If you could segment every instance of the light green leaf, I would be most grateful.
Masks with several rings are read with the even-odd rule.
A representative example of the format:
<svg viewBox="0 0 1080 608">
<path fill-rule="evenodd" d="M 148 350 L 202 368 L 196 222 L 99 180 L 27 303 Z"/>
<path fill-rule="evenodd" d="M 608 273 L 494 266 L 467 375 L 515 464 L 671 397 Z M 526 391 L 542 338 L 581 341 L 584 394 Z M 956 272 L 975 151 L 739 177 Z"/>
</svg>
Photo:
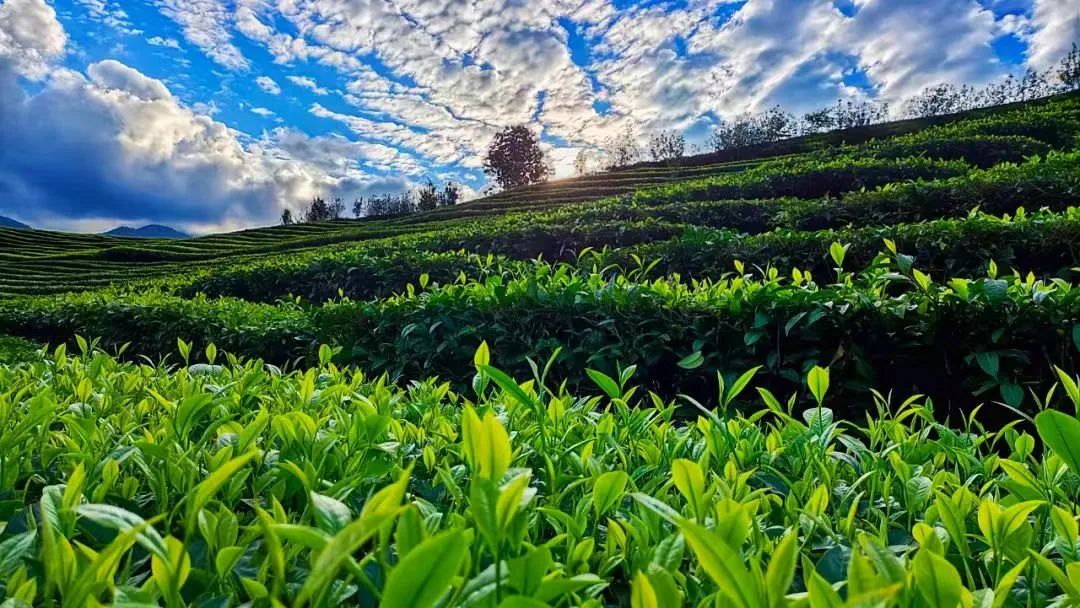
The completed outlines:
<svg viewBox="0 0 1080 608">
<path fill-rule="evenodd" d="M 828 368 L 822 368 L 816 365 L 809 373 L 807 377 L 807 384 L 818 405 L 822 404 L 829 388 L 830 381 L 830 377 Z"/>
<path fill-rule="evenodd" d="M 76 510 L 78 515 L 90 520 L 99 525 L 125 533 L 137 529 L 141 531 L 135 535 L 135 540 L 144 548 L 151 553 L 163 559 L 168 559 L 168 550 L 163 539 L 153 527 L 148 526 L 146 521 L 139 516 L 116 506 L 104 504 L 82 504 Z"/>
<path fill-rule="evenodd" d="M 759 608 L 762 604 L 758 594 L 760 590 L 745 567 L 743 557 L 739 551 L 729 546 L 725 540 L 714 532 L 688 520 L 682 520 L 678 524 L 688 544 L 693 551 L 702 567 L 728 600 L 738 608 Z"/>
<path fill-rule="evenodd" d="M 517 401 L 523 405 L 528 406 L 534 405 L 534 399 L 527 394 L 520 386 L 519 384 L 508 375 L 500 370 L 489 365 L 478 365 L 479 369 L 488 374 L 497 385 L 505 392 L 509 394 Z"/>
<path fill-rule="evenodd" d="M 810 604 L 811 608 L 844 608 L 844 603 L 837 592 L 833 588 L 820 574 L 814 571 L 811 576 L 808 582 L 808 588 Z"/>
<path fill-rule="evenodd" d="M 777 608 L 784 605 L 784 598 L 794 579 L 798 549 L 798 533 L 790 530 L 777 545 L 772 554 L 765 575 L 765 587 L 770 607 Z"/>
<path fill-rule="evenodd" d="M 391 570 L 383 591 L 381 608 L 432 608 L 445 595 L 467 554 L 468 548 L 464 531 L 459 529 L 438 534 L 427 539 L 415 548 Z"/>
<path fill-rule="evenodd" d="M 680 368 L 691 370 L 700 367 L 704 362 L 704 357 L 700 351 L 696 351 L 680 360 L 677 364 Z"/>
<path fill-rule="evenodd" d="M 1080 475 L 1080 421 L 1074 417 L 1055 410 L 1047 410 L 1038 414 L 1035 418 L 1035 425 L 1042 440 L 1069 468 L 1075 475 Z"/>
<path fill-rule="evenodd" d="M 621 391 L 618 384 L 615 380 L 603 373 L 592 369 L 586 369 L 587 375 L 610 397 L 614 399 L 621 397 Z"/>
<path fill-rule="evenodd" d="M 312 492 L 310 496 L 316 522 L 321 529 L 330 534 L 336 534 L 352 520 L 352 515 L 348 507 L 341 502 L 333 498 Z"/>
<path fill-rule="evenodd" d="M 688 502 L 695 516 L 701 517 L 706 489 L 704 473 L 697 462 L 685 459 L 676 459 L 672 464 L 672 478 L 676 487 Z"/>
<path fill-rule="evenodd" d="M 761 369 L 761 366 L 757 366 L 744 373 L 728 388 L 724 398 L 724 404 L 728 405 L 743 391 L 753 378 L 756 373 Z"/>
<path fill-rule="evenodd" d="M 592 499 L 598 518 L 603 516 L 622 499 L 629 477 L 624 471 L 610 471 L 598 477 L 594 486 Z"/>
<path fill-rule="evenodd" d="M 953 565 L 943 557 L 929 550 L 920 550 L 913 561 L 913 572 L 916 586 L 924 599 L 931 608 L 956 608 L 962 597 L 963 587 L 959 573 Z"/>
<path fill-rule="evenodd" d="M 315 557 L 309 574 L 296 598 L 296 605 L 301 606 L 314 597 L 328 589 L 340 570 L 357 550 L 375 535 L 381 528 L 394 520 L 402 508 L 410 471 L 406 471 L 398 481 L 384 488 L 371 497 L 364 506 L 360 518 L 352 522 L 333 537 Z"/>
<path fill-rule="evenodd" d="M 478 367 L 488 366 L 490 363 L 490 352 L 489 347 L 486 341 L 482 341 L 480 345 L 476 350 L 473 358 L 474 364 Z"/>
<path fill-rule="evenodd" d="M 252 451 L 226 462 L 195 487 L 188 506 L 188 514 L 189 528 L 192 528 L 197 514 L 228 480 L 238 471 L 257 455 L 258 451 Z"/>
</svg>

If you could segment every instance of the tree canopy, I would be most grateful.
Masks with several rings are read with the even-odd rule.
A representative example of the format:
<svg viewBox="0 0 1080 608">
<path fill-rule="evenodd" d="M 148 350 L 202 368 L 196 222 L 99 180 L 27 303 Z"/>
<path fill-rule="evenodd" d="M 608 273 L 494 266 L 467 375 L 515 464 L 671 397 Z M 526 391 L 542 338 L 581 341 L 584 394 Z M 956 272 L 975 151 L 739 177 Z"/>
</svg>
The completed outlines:
<svg viewBox="0 0 1080 608">
<path fill-rule="evenodd" d="M 543 181 L 550 173 L 537 137 L 526 125 L 516 125 L 504 129 L 497 133 L 489 147 L 484 160 L 484 171 L 504 189 L 510 189 L 524 186 Z"/>
</svg>

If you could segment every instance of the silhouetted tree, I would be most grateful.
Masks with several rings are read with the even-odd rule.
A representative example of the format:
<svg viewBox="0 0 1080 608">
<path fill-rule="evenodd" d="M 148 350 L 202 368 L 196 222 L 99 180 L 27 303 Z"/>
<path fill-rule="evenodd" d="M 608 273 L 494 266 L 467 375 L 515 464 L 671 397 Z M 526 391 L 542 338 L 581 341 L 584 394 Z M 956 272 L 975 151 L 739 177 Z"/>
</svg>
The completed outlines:
<svg viewBox="0 0 1080 608">
<path fill-rule="evenodd" d="M 943 83 L 926 88 L 908 101 L 907 110 L 908 116 L 915 118 L 925 118 L 956 113 L 965 110 L 966 99 L 970 99 L 970 95 L 966 89 L 959 89 L 951 84 Z"/>
<path fill-rule="evenodd" d="M 281 225 L 290 225 L 294 223 L 294 220 L 292 210 L 286 207 L 282 212 L 281 217 Z"/>
<path fill-rule="evenodd" d="M 589 174 L 590 158 L 586 149 L 580 149 L 576 156 L 574 163 L 575 174 L 583 176 Z"/>
<path fill-rule="evenodd" d="M 797 121 L 794 115 L 785 111 L 778 105 L 765 112 L 757 118 L 759 136 L 763 143 L 780 141 L 794 136 L 797 130 Z"/>
<path fill-rule="evenodd" d="M 889 115 L 889 104 L 881 103 L 874 101 L 863 101 L 857 102 L 850 100 L 843 102 L 839 99 L 834 109 L 835 128 L 844 129 L 868 126 L 886 121 Z"/>
<path fill-rule="evenodd" d="M 397 194 L 390 194 L 372 195 L 366 198 L 360 198 L 354 204 L 354 214 L 359 210 L 360 216 L 374 217 L 415 213 L 418 209 L 411 191 Z"/>
<path fill-rule="evenodd" d="M 426 185 L 421 186 L 416 193 L 417 207 L 419 211 L 430 211 L 436 209 L 439 205 L 440 194 L 433 182 L 429 179 Z"/>
<path fill-rule="evenodd" d="M 1057 75 L 1058 79 L 1066 91 L 1080 90 L 1080 48 L 1077 43 L 1073 43 L 1071 51 L 1062 59 Z"/>
<path fill-rule="evenodd" d="M 438 207 L 444 207 L 457 205 L 461 198 L 461 187 L 453 182 L 448 182 L 445 186 L 443 191 L 440 196 L 438 202 Z"/>
<path fill-rule="evenodd" d="M 505 190 L 528 185 L 542 181 L 549 175 L 550 169 L 544 161 L 544 156 L 537 137 L 525 124 L 508 127 L 497 133 L 490 145 L 484 159 L 484 171 Z"/>
<path fill-rule="evenodd" d="M 306 223 L 321 221 L 327 221 L 330 216 L 330 207 L 322 197 L 315 197 L 307 208 L 303 212 L 302 217 L 302 221 Z"/>
<path fill-rule="evenodd" d="M 835 119 L 830 107 L 805 113 L 802 119 L 801 132 L 804 134 L 815 134 L 825 132 L 835 128 Z"/>
<path fill-rule="evenodd" d="M 352 207 L 353 216 L 358 219 L 364 215 L 364 201 L 362 197 L 354 200 Z"/>
<path fill-rule="evenodd" d="M 632 125 L 628 124 L 623 130 L 606 141 L 604 147 L 608 155 L 608 160 L 606 168 L 608 170 L 629 165 L 639 161 L 641 154 L 641 150 L 638 144 L 638 137 Z"/>
<path fill-rule="evenodd" d="M 815 134 L 837 129 L 843 129 L 866 126 L 883 122 L 888 119 L 889 111 L 888 104 L 871 101 L 866 101 L 838 100 L 834 106 L 810 112 L 803 116 L 798 131 L 803 134 Z"/>
<path fill-rule="evenodd" d="M 335 198 L 328 206 L 328 219 L 332 221 L 335 220 L 340 220 L 344 215 L 346 207 L 344 202 L 339 198 Z"/>
<path fill-rule="evenodd" d="M 332 221 L 341 219 L 345 211 L 345 205 L 339 197 L 330 202 L 325 201 L 322 197 L 315 197 L 310 204 L 303 210 L 301 218 L 303 222 L 309 223 L 311 222 Z"/>
<path fill-rule="evenodd" d="M 756 116 L 745 112 L 730 121 L 722 120 L 710 136 L 709 143 L 715 151 L 735 149 L 763 143 L 763 133 Z"/>
<path fill-rule="evenodd" d="M 680 134 L 675 131 L 662 131 L 655 134 L 650 138 L 649 145 L 649 154 L 653 161 L 673 161 L 680 158 L 685 154 L 686 146 L 685 138 Z"/>
</svg>

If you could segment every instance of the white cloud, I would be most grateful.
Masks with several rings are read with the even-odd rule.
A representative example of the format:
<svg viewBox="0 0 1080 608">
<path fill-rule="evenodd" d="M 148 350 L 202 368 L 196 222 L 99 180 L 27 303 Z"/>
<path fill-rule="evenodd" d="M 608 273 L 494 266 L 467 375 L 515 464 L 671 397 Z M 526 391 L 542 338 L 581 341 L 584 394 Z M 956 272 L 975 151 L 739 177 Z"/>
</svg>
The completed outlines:
<svg viewBox="0 0 1080 608">
<path fill-rule="evenodd" d="M 309 77 L 304 77 L 291 75 L 286 78 L 296 85 L 310 90 L 317 95 L 322 96 L 328 95 L 331 92 L 327 89 L 320 87 L 315 80 Z"/>
<path fill-rule="evenodd" d="M 90 65 L 87 70 L 91 82 L 99 89 L 107 92 L 113 90 L 124 93 L 144 101 L 171 100 L 172 96 L 167 87 L 160 81 L 147 77 L 136 70 L 114 60 L 107 60 Z"/>
<path fill-rule="evenodd" d="M 367 172 L 358 161 L 333 164 L 318 140 L 302 147 L 303 134 L 276 134 L 245 144 L 242 134 L 181 104 L 162 83 L 114 60 L 89 65 L 87 78 L 73 71 L 57 71 L 42 92 L 19 99 L 4 99 L 0 108 L 0 125 L 7 142 L 0 154 L 0 201 L 19 201 L 21 216 L 39 226 L 62 221 L 134 222 L 148 219 L 198 231 L 272 223 L 285 206 L 295 206 L 317 194 L 350 197 L 407 183 L 401 178 L 384 178 Z M 358 157 L 363 153 L 392 160 L 390 151 L 341 139 L 339 145 Z M 47 122 L 31 118 L 44 115 L 55 117 Z"/>
<path fill-rule="evenodd" d="M 82 5 L 86 10 L 91 19 L 109 26 L 124 34 L 133 35 L 140 34 L 143 30 L 136 29 L 132 26 L 127 13 L 122 8 L 110 5 L 109 0 L 76 0 L 78 4 Z"/>
<path fill-rule="evenodd" d="M 252 113 L 265 117 L 270 117 L 275 116 L 275 112 L 266 108 L 262 107 L 256 107 L 251 109 Z"/>
<path fill-rule="evenodd" d="M 55 11 L 42 0 L 6 0 L 0 7 L 0 64 L 6 64 L 17 73 L 32 80 L 41 80 L 47 76 L 52 64 L 64 54 L 67 41 L 66 32 L 57 20 Z"/>
<path fill-rule="evenodd" d="M 265 76 L 259 76 L 256 80 L 256 84 L 264 91 L 272 95 L 278 95 L 282 92 L 280 87 L 272 78 Z"/>
<path fill-rule="evenodd" d="M 220 0 L 155 0 L 162 14 L 171 19 L 181 26 L 186 40 L 200 49 L 210 58 L 224 67 L 237 70 L 248 70 L 250 63 L 232 43 L 229 25 L 232 20 L 232 13 L 226 3 Z"/>
<path fill-rule="evenodd" d="M 858 14 L 848 25 L 846 33 L 851 50 L 858 52 L 870 78 L 881 86 L 881 96 L 890 101 L 898 102 L 918 93 L 926 87 L 944 82 L 982 84 L 1003 75 L 1004 70 L 990 45 L 997 33 L 993 13 L 973 0 L 940 0 L 898 3 L 887 0 L 857 0 Z"/>
<path fill-rule="evenodd" d="M 149 45 L 164 47 L 179 50 L 181 47 L 178 41 L 172 38 L 166 38 L 159 36 L 148 38 L 146 41 Z"/>
<path fill-rule="evenodd" d="M 1080 5 L 1073 0 L 1034 0 L 1032 23 L 1034 29 L 1029 54 L 1029 62 L 1038 69 L 1045 69 L 1057 65 L 1070 50 L 1073 43 L 1080 43 Z"/>
<path fill-rule="evenodd" d="M 85 75 L 54 65 L 63 54 L 66 36 L 52 9 L 39 0 L 8 0 L 0 9 L 0 129 L 6 141 L 0 149 L 0 212 L 16 208 L 20 217 L 42 227 L 102 227 L 121 222 L 157 221 L 197 231 L 240 227 L 273 222 L 282 208 L 319 195 L 354 196 L 407 183 L 400 178 L 383 178 L 366 173 L 359 164 L 334 166 L 315 143 L 306 150 L 296 143 L 307 137 L 301 134 L 269 136 L 256 141 L 182 104 L 165 84 L 115 60 L 106 60 L 89 65 Z M 16 81 L 18 75 L 39 77 L 48 74 L 42 88 L 31 95 L 22 91 Z M 363 151 L 364 145 L 341 139 L 341 145 Z M 377 146 L 374 155 L 387 153 Z"/>
</svg>

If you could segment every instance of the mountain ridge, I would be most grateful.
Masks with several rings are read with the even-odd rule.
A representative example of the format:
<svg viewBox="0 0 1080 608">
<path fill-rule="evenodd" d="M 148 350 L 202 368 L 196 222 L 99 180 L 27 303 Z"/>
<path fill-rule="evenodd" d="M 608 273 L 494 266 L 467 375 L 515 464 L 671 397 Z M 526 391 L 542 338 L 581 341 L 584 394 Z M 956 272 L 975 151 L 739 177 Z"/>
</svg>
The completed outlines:
<svg viewBox="0 0 1080 608">
<path fill-rule="evenodd" d="M 32 229 L 32 227 L 26 224 L 5 216 L 0 216 L 0 228 L 28 229 L 26 230 Z"/>
<path fill-rule="evenodd" d="M 171 227 L 159 224 L 150 224 L 135 228 L 128 226 L 119 226 L 103 233 L 104 235 L 109 236 L 125 238 L 146 238 L 169 239 L 183 239 L 190 238 L 189 234 L 182 232 Z"/>
</svg>

